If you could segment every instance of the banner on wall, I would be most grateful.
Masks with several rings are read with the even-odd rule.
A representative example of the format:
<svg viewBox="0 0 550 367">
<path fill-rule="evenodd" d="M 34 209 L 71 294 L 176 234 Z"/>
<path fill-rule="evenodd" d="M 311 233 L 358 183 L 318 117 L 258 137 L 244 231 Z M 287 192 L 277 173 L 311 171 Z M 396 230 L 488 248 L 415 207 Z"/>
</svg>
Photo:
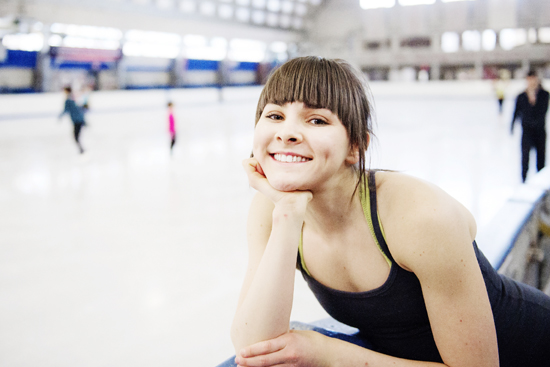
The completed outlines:
<svg viewBox="0 0 550 367">
<path fill-rule="evenodd" d="M 122 57 L 122 53 L 121 49 L 113 50 L 91 49 L 62 47 L 50 47 L 51 66 L 58 68 L 80 68 L 90 70 L 104 70 L 114 68 L 117 62 Z"/>
<path fill-rule="evenodd" d="M 0 57 L 0 68 L 9 67 L 7 68 L 12 68 L 35 69 L 38 55 L 38 52 L 34 51 L 7 50 L 6 50 L 6 54 L 3 59 Z"/>
</svg>

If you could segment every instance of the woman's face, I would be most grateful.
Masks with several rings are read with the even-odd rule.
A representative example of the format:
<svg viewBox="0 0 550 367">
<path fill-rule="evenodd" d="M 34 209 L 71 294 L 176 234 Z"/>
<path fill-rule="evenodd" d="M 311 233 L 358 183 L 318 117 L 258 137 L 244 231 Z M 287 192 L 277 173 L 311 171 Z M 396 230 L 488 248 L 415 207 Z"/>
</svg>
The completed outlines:
<svg viewBox="0 0 550 367">
<path fill-rule="evenodd" d="M 258 160 L 269 182 L 275 189 L 283 191 L 308 190 L 315 190 L 337 182 L 350 172 L 351 166 L 357 162 L 359 156 L 350 147 L 347 131 L 337 116 L 328 109 L 307 108 L 302 102 L 293 102 L 281 106 L 274 104 L 267 104 L 264 109 L 255 129 L 253 148 L 254 157 Z"/>
</svg>

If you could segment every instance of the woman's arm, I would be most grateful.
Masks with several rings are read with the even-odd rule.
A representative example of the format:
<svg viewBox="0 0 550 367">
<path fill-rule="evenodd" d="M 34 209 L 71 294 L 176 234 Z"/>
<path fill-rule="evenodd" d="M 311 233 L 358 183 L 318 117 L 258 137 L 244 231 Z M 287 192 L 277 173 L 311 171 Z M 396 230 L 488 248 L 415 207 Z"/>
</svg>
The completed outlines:
<svg viewBox="0 0 550 367">
<path fill-rule="evenodd" d="M 298 246 L 306 208 L 311 196 L 310 192 L 296 192 L 282 193 L 271 188 L 254 159 L 249 159 L 245 164 L 251 185 L 260 191 L 253 200 L 249 214 L 247 234 L 249 245 L 249 262 L 238 305 L 231 329 L 232 340 L 237 352 L 242 348 L 257 342 L 274 338 L 288 331 L 293 296 L 295 271 Z"/>
<path fill-rule="evenodd" d="M 399 175 L 393 184 L 388 184 L 386 194 L 392 194 L 392 202 L 381 214 L 389 245 L 395 260 L 405 269 L 414 272 L 420 282 L 434 338 L 441 356 L 446 365 L 455 367 L 470 366 L 499 366 L 498 347 L 493 316 L 484 280 L 472 244 L 476 233 L 475 222 L 468 210 L 439 188 L 411 177 Z"/>
<path fill-rule="evenodd" d="M 304 331 L 291 330 L 281 336 L 271 340 L 258 343 L 245 348 L 237 355 L 236 362 L 239 367 L 268 367 L 275 366 L 316 367 L 426 367 L 444 367 L 445 365 L 440 363 L 408 360 L 394 357 L 376 352 L 345 341 L 323 335 L 315 331 L 308 330 Z"/>
</svg>

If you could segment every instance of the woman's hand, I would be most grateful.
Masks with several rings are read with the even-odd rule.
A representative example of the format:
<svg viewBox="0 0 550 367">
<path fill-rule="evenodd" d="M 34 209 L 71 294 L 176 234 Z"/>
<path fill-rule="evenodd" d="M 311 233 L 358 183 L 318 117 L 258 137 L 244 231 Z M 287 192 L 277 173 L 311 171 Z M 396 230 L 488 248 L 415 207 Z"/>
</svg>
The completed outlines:
<svg viewBox="0 0 550 367">
<path fill-rule="evenodd" d="M 309 191 L 298 191 L 286 192 L 277 190 L 270 185 L 258 161 L 254 158 L 250 158 L 243 161 L 243 166 L 248 176 L 249 183 L 252 187 L 266 196 L 277 206 L 285 206 L 289 205 L 300 210 L 300 211 L 305 212 L 307 205 L 312 198 L 312 193 Z"/>
<path fill-rule="evenodd" d="M 317 332 L 309 330 L 290 330 L 290 331 L 274 339 L 257 343 L 243 349 L 236 357 L 235 361 L 238 366 L 258 367 L 279 366 L 308 367 L 321 367 L 333 365 L 330 360 L 329 345 L 331 339 Z"/>
</svg>

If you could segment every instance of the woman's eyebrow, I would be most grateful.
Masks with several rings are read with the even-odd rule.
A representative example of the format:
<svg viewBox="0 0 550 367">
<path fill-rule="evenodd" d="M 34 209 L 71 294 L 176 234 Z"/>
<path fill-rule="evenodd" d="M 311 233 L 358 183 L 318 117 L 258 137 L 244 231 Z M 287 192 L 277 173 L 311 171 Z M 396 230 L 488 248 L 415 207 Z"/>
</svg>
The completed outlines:
<svg viewBox="0 0 550 367">
<path fill-rule="evenodd" d="M 322 107 L 310 107 L 306 105 L 304 108 L 310 111 L 317 111 L 327 113 L 332 113 L 332 111 L 330 109 Z"/>
<path fill-rule="evenodd" d="M 273 109 L 273 108 L 277 109 L 277 108 L 281 109 L 284 107 L 282 106 L 277 104 L 271 103 L 269 104 L 268 104 L 263 108 L 266 109 Z"/>
<path fill-rule="evenodd" d="M 332 111 L 329 108 L 325 107 L 310 105 L 306 103 L 304 103 L 304 108 L 315 110 L 325 110 Z"/>
</svg>

